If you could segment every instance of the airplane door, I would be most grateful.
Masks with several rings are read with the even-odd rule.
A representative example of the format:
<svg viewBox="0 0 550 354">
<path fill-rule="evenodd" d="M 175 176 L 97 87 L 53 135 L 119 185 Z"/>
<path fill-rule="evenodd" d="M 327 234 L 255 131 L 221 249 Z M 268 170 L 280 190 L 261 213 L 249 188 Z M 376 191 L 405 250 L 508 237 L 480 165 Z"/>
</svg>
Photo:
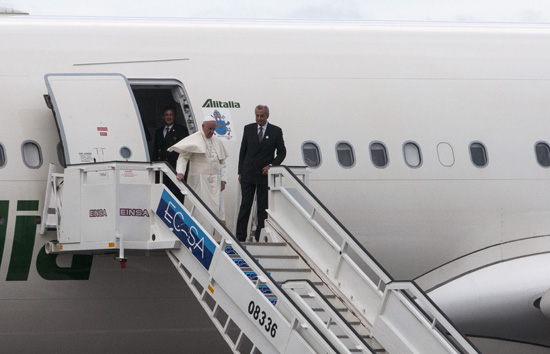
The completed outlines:
<svg viewBox="0 0 550 354">
<path fill-rule="evenodd" d="M 139 111 L 131 89 L 125 76 L 118 74 L 46 74 L 45 80 L 55 114 L 64 150 L 66 164 L 90 163 L 108 161 L 130 161 L 139 162 L 150 161 L 146 140 Z"/>
</svg>

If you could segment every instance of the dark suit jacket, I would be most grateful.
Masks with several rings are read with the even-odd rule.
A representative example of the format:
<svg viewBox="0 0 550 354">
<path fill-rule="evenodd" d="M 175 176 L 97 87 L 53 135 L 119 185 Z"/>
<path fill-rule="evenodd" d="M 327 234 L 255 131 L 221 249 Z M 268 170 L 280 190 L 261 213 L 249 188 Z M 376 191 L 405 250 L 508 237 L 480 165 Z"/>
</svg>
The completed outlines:
<svg viewBox="0 0 550 354">
<path fill-rule="evenodd" d="M 261 144 L 258 140 L 257 127 L 256 123 L 249 124 L 245 126 L 240 150 L 239 159 L 238 172 L 241 176 L 241 182 L 256 184 L 267 184 L 267 176 L 262 174 L 263 167 L 270 165 L 280 165 L 283 161 L 286 155 L 286 149 L 284 143 L 282 129 L 268 122 L 268 124 Z"/>
<path fill-rule="evenodd" d="M 175 152 L 168 152 L 167 149 L 173 145 L 189 135 L 187 128 L 181 125 L 174 124 L 171 129 L 166 135 L 166 137 L 163 136 L 164 126 L 156 130 L 154 140 L 153 157 L 153 161 L 167 161 L 175 170 L 177 161 L 179 154 Z"/>
</svg>

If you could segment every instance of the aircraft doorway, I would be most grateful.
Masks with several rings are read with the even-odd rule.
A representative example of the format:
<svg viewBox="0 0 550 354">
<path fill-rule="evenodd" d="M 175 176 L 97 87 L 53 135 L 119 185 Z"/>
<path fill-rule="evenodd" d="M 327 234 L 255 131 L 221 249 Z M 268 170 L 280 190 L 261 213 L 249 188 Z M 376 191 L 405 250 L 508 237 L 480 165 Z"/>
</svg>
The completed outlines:
<svg viewBox="0 0 550 354">
<path fill-rule="evenodd" d="M 139 110 L 151 158 L 154 156 L 153 151 L 154 138 L 156 130 L 165 125 L 162 118 L 163 110 L 168 107 L 174 108 L 176 115 L 175 123 L 186 127 L 189 134 L 196 132 L 197 128 L 192 109 L 186 92 L 181 82 L 171 79 L 128 79 Z"/>
</svg>

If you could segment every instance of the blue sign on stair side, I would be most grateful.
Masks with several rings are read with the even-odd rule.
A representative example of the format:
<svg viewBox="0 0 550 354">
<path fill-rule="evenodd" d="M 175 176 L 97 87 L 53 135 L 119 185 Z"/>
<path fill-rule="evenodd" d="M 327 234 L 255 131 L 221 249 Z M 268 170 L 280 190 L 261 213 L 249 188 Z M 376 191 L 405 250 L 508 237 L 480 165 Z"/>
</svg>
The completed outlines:
<svg viewBox="0 0 550 354">
<path fill-rule="evenodd" d="M 217 245 L 195 222 L 191 217 L 184 209 L 177 200 L 172 197 L 165 189 L 163 192 L 157 208 L 156 213 L 159 217 L 172 232 L 206 269 L 208 270 L 212 261 Z"/>
</svg>

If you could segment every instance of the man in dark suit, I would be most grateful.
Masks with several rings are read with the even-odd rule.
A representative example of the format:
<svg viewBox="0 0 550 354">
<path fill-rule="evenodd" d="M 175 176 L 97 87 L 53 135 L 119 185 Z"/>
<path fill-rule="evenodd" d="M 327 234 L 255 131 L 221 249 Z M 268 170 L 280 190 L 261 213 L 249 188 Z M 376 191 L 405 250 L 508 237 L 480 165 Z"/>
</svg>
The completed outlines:
<svg viewBox="0 0 550 354">
<path fill-rule="evenodd" d="M 162 115 L 162 119 L 166 122 L 164 126 L 156 130 L 154 140 L 153 157 L 153 161 L 166 161 L 175 169 L 179 154 L 175 152 L 168 152 L 167 149 L 189 135 L 188 131 L 186 127 L 175 123 L 176 117 L 176 110 L 171 107 L 164 107 Z"/>
<path fill-rule="evenodd" d="M 256 122 L 245 126 L 240 150 L 238 167 L 239 181 L 241 185 L 242 199 L 237 222 L 237 237 L 239 241 L 245 241 L 247 236 L 247 227 L 255 192 L 257 199 L 257 226 L 254 239 L 259 240 L 260 233 L 264 226 L 264 222 L 267 216 L 268 198 L 268 181 L 267 176 L 270 166 L 281 165 L 286 155 L 282 129 L 266 122 L 269 116 L 269 107 L 259 104 L 255 109 Z"/>
</svg>

